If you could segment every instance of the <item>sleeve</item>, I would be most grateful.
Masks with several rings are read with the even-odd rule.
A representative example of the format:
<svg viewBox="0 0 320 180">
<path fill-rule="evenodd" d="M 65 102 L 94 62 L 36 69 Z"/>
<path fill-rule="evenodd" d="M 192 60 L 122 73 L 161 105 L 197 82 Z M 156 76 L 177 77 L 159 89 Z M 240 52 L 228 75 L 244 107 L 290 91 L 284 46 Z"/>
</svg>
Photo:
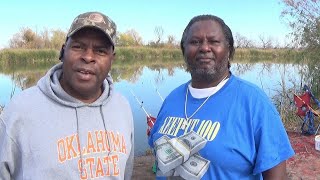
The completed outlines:
<svg viewBox="0 0 320 180">
<path fill-rule="evenodd" d="M 9 180 L 16 176 L 16 175 L 20 173 L 18 171 L 22 169 L 18 166 L 21 166 L 21 162 L 18 161 L 21 159 L 20 152 L 17 145 L 8 135 L 6 131 L 6 126 L 1 116 L 0 119 L 0 167 L 0 179 L 3 180 Z"/>
<path fill-rule="evenodd" d="M 261 173 L 271 168 L 288 159 L 295 154 L 292 148 L 287 134 L 279 114 L 277 110 L 270 100 L 263 96 L 258 103 L 256 107 L 260 108 L 255 110 L 256 112 L 255 117 L 253 122 L 255 127 L 255 140 L 257 155 L 255 162 L 255 166 L 252 173 L 256 174 Z"/>
<path fill-rule="evenodd" d="M 132 176 L 133 172 L 134 160 L 134 128 L 133 121 L 131 121 L 132 125 L 130 126 L 132 126 L 131 139 L 131 150 L 126 164 L 125 171 L 124 179 L 126 180 L 130 180 Z"/>
</svg>

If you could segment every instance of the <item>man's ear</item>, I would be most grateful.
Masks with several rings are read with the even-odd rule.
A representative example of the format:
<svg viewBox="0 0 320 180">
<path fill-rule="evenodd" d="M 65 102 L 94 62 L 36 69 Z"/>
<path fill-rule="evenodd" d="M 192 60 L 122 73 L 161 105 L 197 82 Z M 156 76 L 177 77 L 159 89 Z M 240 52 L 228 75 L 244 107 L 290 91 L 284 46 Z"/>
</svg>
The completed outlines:
<svg viewBox="0 0 320 180">
<path fill-rule="evenodd" d="M 64 43 L 61 48 L 59 56 L 59 60 L 63 61 L 63 58 L 65 45 Z"/>
<path fill-rule="evenodd" d="M 112 64 L 116 58 L 116 52 L 113 52 L 112 56 L 113 54 L 112 58 L 111 63 Z"/>
</svg>

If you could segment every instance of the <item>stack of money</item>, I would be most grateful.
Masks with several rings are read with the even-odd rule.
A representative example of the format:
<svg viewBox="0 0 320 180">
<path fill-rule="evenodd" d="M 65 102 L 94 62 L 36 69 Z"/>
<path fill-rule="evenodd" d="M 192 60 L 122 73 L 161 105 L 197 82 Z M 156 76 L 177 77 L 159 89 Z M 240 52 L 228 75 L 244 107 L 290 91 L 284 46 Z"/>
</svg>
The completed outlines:
<svg viewBox="0 0 320 180">
<path fill-rule="evenodd" d="M 160 146 L 160 145 L 165 143 L 169 141 L 171 139 L 166 135 L 164 135 L 162 136 L 154 142 L 154 147 Z M 171 170 L 165 173 L 163 173 L 157 166 L 157 176 L 164 176 L 168 177 L 169 176 L 173 176 L 175 171 L 174 169 Z"/>
<path fill-rule="evenodd" d="M 155 149 L 158 166 L 162 174 L 169 175 L 173 174 L 170 171 L 187 161 L 190 157 L 204 147 L 207 141 L 202 137 L 193 131 L 190 132 L 177 138 L 170 139 L 169 137 L 165 136 L 163 136 L 156 141 L 155 144 Z"/>
<path fill-rule="evenodd" d="M 171 139 L 166 135 L 164 135 L 162 136 L 154 142 L 154 147 L 160 146 L 160 145 L 165 143 L 169 141 Z M 162 176 L 168 177 L 170 176 L 174 176 L 175 174 L 175 170 L 173 169 L 165 173 L 164 173 L 158 168 L 157 167 L 156 175 L 161 177 Z"/>
<path fill-rule="evenodd" d="M 190 149 L 190 153 L 191 155 L 196 153 L 200 150 L 206 145 L 207 141 L 206 139 L 196 133 L 197 132 L 192 131 L 188 133 L 179 137 L 178 139 L 180 142 L 184 142 L 181 144 L 185 145 Z M 173 138 L 173 139 L 169 141 L 171 141 L 176 138 Z"/>
<path fill-rule="evenodd" d="M 202 157 L 198 154 L 194 154 L 184 163 L 174 169 L 167 172 L 168 173 L 164 173 L 159 169 L 157 169 L 157 171 L 156 176 L 161 177 L 171 177 L 171 179 L 177 179 L 179 176 L 181 179 L 196 180 L 200 180 L 204 174 L 205 174 L 209 167 L 210 163 L 210 161 Z"/>
<path fill-rule="evenodd" d="M 162 144 L 156 147 L 156 152 L 158 167 L 161 171 L 165 174 L 176 167 L 183 163 L 183 157 L 179 152 L 177 149 L 175 149 L 173 145 L 168 141 L 168 142 Z"/>
<path fill-rule="evenodd" d="M 154 147 L 156 147 L 169 141 L 171 139 L 166 135 L 164 135 L 162 136 L 154 142 Z"/>
<path fill-rule="evenodd" d="M 209 167 L 210 161 L 202 157 L 199 154 L 195 154 L 189 158 L 186 162 L 179 166 L 175 169 L 177 174 L 185 179 L 192 180 L 199 180 L 205 174 Z"/>
</svg>

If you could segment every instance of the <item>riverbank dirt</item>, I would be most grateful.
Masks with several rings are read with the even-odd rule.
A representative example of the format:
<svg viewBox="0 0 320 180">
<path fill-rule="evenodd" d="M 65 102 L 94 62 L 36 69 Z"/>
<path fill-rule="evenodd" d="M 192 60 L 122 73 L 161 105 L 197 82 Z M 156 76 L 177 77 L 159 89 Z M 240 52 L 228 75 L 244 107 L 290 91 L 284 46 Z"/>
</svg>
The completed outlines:
<svg viewBox="0 0 320 180">
<path fill-rule="evenodd" d="M 154 162 L 154 157 L 151 155 L 147 155 L 145 156 L 135 157 L 134 162 L 134 166 L 132 180 L 151 180 L 155 179 L 155 175 L 152 170 L 152 166 Z"/>
<path fill-rule="evenodd" d="M 300 133 L 292 132 L 288 132 L 289 137 L 291 144 L 295 151 L 295 156 L 291 158 L 287 161 L 287 170 L 289 179 L 294 180 L 320 180 L 320 151 L 315 150 L 315 139 L 314 141 L 315 136 L 313 135 L 307 136 L 303 135 Z"/>
<path fill-rule="evenodd" d="M 287 161 L 287 171 L 289 180 L 320 180 L 320 151 L 315 150 L 315 141 L 313 135 L 309 136 L 302 135 L 301 133 L 295 132 L 288 132 L 288 134 L 291 144 L 295 151 L 295 156 L 291 158 Z M 155 175 L 152 171 L 152 167 L 154 160 L 153 155 L 144 155 L 146 156 L 135 157 L 134 163 L 134 167 L 132 179 L 135 180 L 151 180 L 155 179 Z"/>
</svg>

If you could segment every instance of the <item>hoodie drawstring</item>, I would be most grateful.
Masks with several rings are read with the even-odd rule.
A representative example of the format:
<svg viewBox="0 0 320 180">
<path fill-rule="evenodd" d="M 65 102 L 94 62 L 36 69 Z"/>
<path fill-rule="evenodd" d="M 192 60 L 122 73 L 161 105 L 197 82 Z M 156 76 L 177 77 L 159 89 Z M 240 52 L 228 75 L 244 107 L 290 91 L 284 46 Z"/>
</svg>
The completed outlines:
<svg viewBox="0 0 320 180">
<path fill-rule="evenodd" d="M 104 114 L 103 115 L 102 105 L 100 105 L 100 114 L 102 118 L 102 120 L 104 127 L 105 133 L 107 133 L 105 121 Z M 106 136 L 110 149 L 109 153 L 108 151 L 108 156 L 109 156 L 112 150 L 110 142 L 109 136 L 110 135 L 106 134 Z"/>
<path fill-rule="evenodd" d="M 83 159 L 81 146 L 80 135 L 79 125 L 78 112 L 76 107 L 73 109 L 75 109 L 76 119 L 76 124 L 78 139 L 78 144 L 80 156 L 80 162 L 81 160 L 80 167 L 80 172 L 82 176 L 83 172 Z M 100 108 L 100 113 L 102 120 L 105 133 L 107 133 L 106 126 L 105 119 L 102 108 L 102 105 L 98 106 L 100 107 L 99 110 Z M 108 156 L 109 156 L 112 150 L 110 141 L 109 136 L 110 135 L 106 134 L 106 136 L 105 136 L 108 142 L 110 149 L 109 153 L 108 151 Z"/>
<path fill-rule="evenodd" d="M 80 156 L 80 172 L 82 176 L 83 174 L 83 160 L 81 147 L 80 134 L 79 129 L 79 125 L 78 114 L 76 106 L 74 109 L 75 109 L 76 117 L 76 124 L 78 139 L 78 144 Z"/>
</svg>

